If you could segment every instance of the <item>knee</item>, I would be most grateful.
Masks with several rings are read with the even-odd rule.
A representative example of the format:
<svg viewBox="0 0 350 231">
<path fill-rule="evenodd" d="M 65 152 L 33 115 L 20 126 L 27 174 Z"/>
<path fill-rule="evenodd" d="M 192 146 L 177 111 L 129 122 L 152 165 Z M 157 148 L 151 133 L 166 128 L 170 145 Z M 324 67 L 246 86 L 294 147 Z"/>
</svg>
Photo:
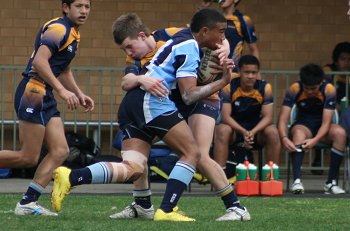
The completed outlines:
<svg viewBox="0 0 350 231">
<path fill-rule="evenodd" d="M 122 162 L 127 165 L 128 173 L 127 175 L 128 177 L 127 181 L 132 181 L 132 182 L 140 178 L 144 173 L 144 171 L 145 167 L 133 162 L 125 161 Z"/>
<path fill-rule="evenodd" d="M 127 172 L 126 177 L 126 181 L 134 181 L 141 177 L 146 171 L 144 169 L 148 167 L 147 162 L 147 158 L 141 153 L 136 151 L 130 150 L 128 151 L 122 151 L 123 163 L 125 164 Z"/>
<path fill-rule="evenodd" d="M 229 138 L 232 133 L 232 131 L 231 127 L 225 124 L 221 124 L 217 126 L 216 125 L 215 132 L 215 141 L 221 142 L 225 142 L 230 139 Z"/>
<path fill-rule="evenodd" d="M 58 163 L 59 161 L 61 165 L 68 157 L 70 152 L 70 150 L 68 146 L 62 146 L 64 147 L 59 147 L 52 150 L 49 150 L 49 153 L 55 158 Z"/>
<path fill-rule="evenodd" d="M 20 162 L 22 163 L 22 167 L 27 168 L 34 167 L 38 164 L 39 160 L 39 155 L 35 156 L 36 157 L 26 155 L 22 155 Z"/>
</svg>

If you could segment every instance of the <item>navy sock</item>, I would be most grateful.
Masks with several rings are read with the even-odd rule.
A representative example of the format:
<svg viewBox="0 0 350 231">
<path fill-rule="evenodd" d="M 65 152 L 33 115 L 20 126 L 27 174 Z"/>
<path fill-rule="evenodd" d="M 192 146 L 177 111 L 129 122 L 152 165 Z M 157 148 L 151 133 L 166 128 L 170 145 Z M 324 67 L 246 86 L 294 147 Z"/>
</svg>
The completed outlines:
<svg viewBox="0 0 350 231">
<path fill-rule="evenodd" d="M 39 197 L 40 197 L 43 190 L 43 187 L 38 184 L 34 182 L 31 182 L 27 190 L 27 191 L 20 202 L 21 206 L 22 205 L 37 201 Z"/>
<path fill-rule="evenodd" d="M 221 197 L 222 200 L 226 208 L 227 209 L 233 207 L 238 207 L 242 209 L 244 208 L 241 206 L 239 201 L 235 193 L 234 192 L 233 190 L 231 193 L 230 191 L 230 193 L 226 195 Z"/>
<path fill-rule="evenodd" d="M 77 169 L 73 169 L 70 174 L 69 177 L 69 179 L 72 187 L 73 186 L 85 184 L 91 184 L 92 180 L 92 174 L 90 169 L 86 167 L 86 168 Z"/>
<path fill-rule="evenodd" d="M 136 204 L 140 205 L 143 208 L 147 209 L 151 207 L 152 205 L 151 200 L 151 196 L 135 196 L 134 199 Z"/>
<path fill-rule="evenodd" d="M 339 175 L 339 170 L 340 166 L 344 153 L 337 150 L 333 148 L 332 147 L 331 152 L 330 165 L 328 177 L 326 184 L 327 182 L 327 184 L 332 182 L 332 180 L 336 180 L 338 175 Z"/>
<path fill-rule="evenodd" d="M 293 169 L 294 180 L 297 179 L 301 179 L 301 168 L 304 156 L 304 152 L 293 152 L 291 153 L 292 157 Z"/>
<path fill-rule="evenodd" d="M 162 203 L 161 203 L 160 207 L 163 211 L 167 213 L 172 212 L 173 208 L 177 205 L 178 201 L 180 198 L 183 192 L 187 187 L 187 186 L 185 183 L 175 179 L 169 179 L 167 183 L 167 184 L 165 192 Z"/>
</svg>

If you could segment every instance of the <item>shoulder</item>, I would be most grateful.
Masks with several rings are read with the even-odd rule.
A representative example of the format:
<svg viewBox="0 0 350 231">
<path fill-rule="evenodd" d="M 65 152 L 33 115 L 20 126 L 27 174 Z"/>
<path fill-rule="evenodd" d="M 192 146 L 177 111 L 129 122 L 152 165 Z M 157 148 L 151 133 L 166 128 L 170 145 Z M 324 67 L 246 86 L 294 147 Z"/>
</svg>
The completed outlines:
<svg viewBox="0 0 350 231">
<path fill-rule="evenodd" d="M 327 82 L 323 82 L 321 86 L 322 87 L 324 88 L 324 91 L 326 95 L 328 95 L 332 94 L 336 92 L 336 90 L 333 84 Z"/>
<path fill-rule="evenodd" d="M 44 24 L 42 33 L 48 32 L 50 33 L 54 32 L 55 33 L 63 36 L 64 35 L 69 31 L 70 27 L 69 23 L 68 23 L 62 18 L 55 18 L 53 19 L 48 21 Z"/>
<path fill-rule="evenodd" d="M 301 91 L 301 85 L 299 81 L 295 82 L 294 83 L 290 85 L 289 90 L 290 91 L 294 93 L 299 93 L 297 92 Z"/>
</svg>

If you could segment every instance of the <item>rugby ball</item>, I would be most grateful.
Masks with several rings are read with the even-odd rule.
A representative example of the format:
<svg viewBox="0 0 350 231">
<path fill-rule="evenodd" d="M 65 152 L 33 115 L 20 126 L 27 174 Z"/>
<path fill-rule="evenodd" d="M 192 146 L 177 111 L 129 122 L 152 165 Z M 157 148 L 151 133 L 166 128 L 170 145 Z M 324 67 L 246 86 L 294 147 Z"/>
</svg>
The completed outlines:
<svg viewBox="0 0 350 231">
<path fill-rule="evenodd" d="M 213 81 L 215 79 L 217 75 L 212 73 L 215 70 L 209 66 L 216 63 L 214 63 L 211 59 L 212 56 L 215 55 L 215 51 L 205 47 L 201 49 L 203 54 L 203 56 L 201 59 L 199 66 L 197 76 L 198 74 L 198 76 L 197 80 L 200 85 L 204 85 L 209 83 Z"/>
</svg>

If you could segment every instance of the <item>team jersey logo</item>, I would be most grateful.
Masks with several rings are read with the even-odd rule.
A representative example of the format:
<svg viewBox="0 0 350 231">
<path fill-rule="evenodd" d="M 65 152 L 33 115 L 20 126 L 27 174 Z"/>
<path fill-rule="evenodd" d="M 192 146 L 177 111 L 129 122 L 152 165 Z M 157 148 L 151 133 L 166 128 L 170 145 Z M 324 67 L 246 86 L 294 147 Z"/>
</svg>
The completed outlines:
<svg viewBox="0 0 350 231">
<path fill-rule="evenodd" d="M 73 48 L 70 44 L 67 49 L 70 53 L 71 52 L 73 51 Z"/>
</svg>

